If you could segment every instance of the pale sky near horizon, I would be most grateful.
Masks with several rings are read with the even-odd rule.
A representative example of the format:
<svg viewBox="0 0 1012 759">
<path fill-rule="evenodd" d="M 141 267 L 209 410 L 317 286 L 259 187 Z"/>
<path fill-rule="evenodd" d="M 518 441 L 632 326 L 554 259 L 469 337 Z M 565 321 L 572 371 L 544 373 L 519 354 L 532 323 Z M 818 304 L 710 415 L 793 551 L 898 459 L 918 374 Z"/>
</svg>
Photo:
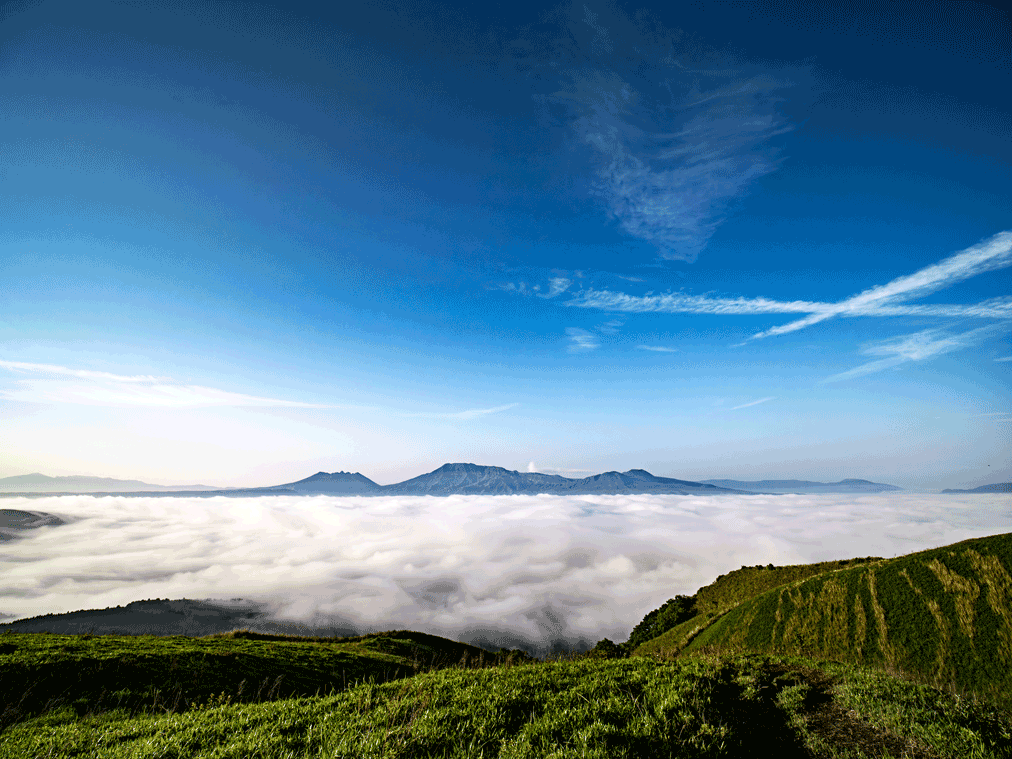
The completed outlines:
<svg viewBox="0 0 1012 759">
<path fill-rule="evenodd" d="M 926 2 L 807 4 L 768 2 L 510 4 L 490 11 L 465 2 L 236 3 L 36 1 L 0 7 L 0 105 L 4 136 L 0 168 L 0 477 L 29 473 L 97 475 L 165 484 L 272 485 L 323 471 L 357 471 L 385 485 L 458 461 L 576 475 L 635 468 L 684 479 L 869 479 L 921 491 L 1012 480 L 1012 104 L 1012 26 L 999 4 Z"/>
</svg>

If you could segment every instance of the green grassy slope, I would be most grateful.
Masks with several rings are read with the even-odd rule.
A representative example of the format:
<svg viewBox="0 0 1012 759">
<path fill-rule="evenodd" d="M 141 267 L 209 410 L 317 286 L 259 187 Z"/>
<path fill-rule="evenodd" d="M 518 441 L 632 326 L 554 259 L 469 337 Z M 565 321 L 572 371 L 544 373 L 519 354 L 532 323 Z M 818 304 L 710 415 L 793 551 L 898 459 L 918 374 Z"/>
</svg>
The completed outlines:
<svg viewBox="0 0 1012 759">
<path fill-rule="evenodd" d="M 265 635 L 241 631 L 207 638 L 136 636 L 85 636 L 3 633 L 0 639 L 0 727 L 61 705 L 70 705 L 80 714 L 120 707 L 135 711 L 161 707 L 180 711 L 206 701 L 214 694 L 226 693 L 235 701 L 254 701 L 333 692 L 366 680 L 383 681 L 465 661 L 495 660 L 495 656 L 472 646 L 421 633 L 401 631 L 350 638 L 320 639 Z"/>
<path fill-rule="evenodd" d="M 697 634 L 684 649 L 686 653 L 708 649 L 798 653 L 881 667 L 914 675 L 924 681 L 1006 700 L 1012 691 L 1012 533 L 964 541 L 953 545 L 824 573 L 758 595 L 739 604 Z"/>
<path fill-rule="evenodd" d="M 838 569 L 877 561 L 881 557 L 867 557 L 836 561 L 778 567 L 771 565 L 750 567 L 744 566 L 725 575 L 721 575 L 711 584 L 699 589 L 693 598 L 695 615 L 663 632 L 650 640 L 633 647 L 633 655 L 674 654 L 684 648 L 692 637 L 730 609 L 768 590 Z"/>
<path fill-rule="evenodd" d="M 540 759 L 754 756 L 761 750 L 788 759 L 816 756 L 895 756 L 996 759 L 1012 753 L 1012 718 L 989 708 L 858 668 L 793 659 L 762 657 L 694 658 L 662 663 L 638 656 L 633 658 L 528 664 L 472 670 L 448 669 L 378 685 L 361 685 L 332 696 L 252 704 L 221 704 L 174 714 L 130 715 L 116 712 L 81 719 L 69 709 L 13 725 L 0 740 L 0 759 L 28 756 L 126 758 L 298 759 L 304 757 L 451 759 L 504 757 Z"/>
</svg>

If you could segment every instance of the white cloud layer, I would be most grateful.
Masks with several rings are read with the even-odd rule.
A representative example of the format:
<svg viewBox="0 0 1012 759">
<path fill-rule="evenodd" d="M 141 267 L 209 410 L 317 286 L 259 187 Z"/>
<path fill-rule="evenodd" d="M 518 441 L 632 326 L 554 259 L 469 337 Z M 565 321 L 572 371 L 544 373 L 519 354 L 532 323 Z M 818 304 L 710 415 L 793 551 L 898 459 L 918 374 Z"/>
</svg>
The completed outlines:
<svg viewBox="0 0 1012 759">
<path fill-rule="evenodd" d="M 41 528 L 29 537 L 4 543 L 0 559 L 0 615 L 26 616 L 120 605 L 144 598 L 244 598 L 268 602 L 280 619 L 369 630 L 409 628 L 457 638 L 545 648 L 553 642 L 592 643 L 604 637 L 623 641 L 643 615 L 677 593 L 690 593 L 740 565 L 799 563 L 870 555 L 893 556 L 983 535 L 1012 532 L 1012 496 L 894 494 L 861 496 L 516 496 L 402 497 L 140 498 L 79 496 L 36 499 L 4 499 L 3 508 L 44 511 L 64 517 L 68 525 Z"/>
</svg>

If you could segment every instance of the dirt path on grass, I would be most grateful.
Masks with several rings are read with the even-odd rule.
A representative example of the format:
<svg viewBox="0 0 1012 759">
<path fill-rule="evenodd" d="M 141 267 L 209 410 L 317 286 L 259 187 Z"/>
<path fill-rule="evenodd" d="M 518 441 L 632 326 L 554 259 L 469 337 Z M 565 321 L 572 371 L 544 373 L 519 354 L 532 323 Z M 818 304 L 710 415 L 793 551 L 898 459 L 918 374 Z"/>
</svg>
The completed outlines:
<svg viewBox="0 0 1012 759">
<path fill-rule="evenodd" d="M 818 737 L 837 750 L 860 750 L 868 757 L 900 757 L 904 759 L 937 759 L 939 755 L 916 740 L 903 738 L 891 732 L 866 722 L 855 711 L 846 709 L 837 702 L 833 695 L 834 681 L 822 671 L 815 669 L 782 667 L 784 673 L 796 672 L 811 689 L 805 699 L 804 710 L 807 731 Z M 819 754 L 812 754 L 814 759 L 820 759 Z"/>
</svg>

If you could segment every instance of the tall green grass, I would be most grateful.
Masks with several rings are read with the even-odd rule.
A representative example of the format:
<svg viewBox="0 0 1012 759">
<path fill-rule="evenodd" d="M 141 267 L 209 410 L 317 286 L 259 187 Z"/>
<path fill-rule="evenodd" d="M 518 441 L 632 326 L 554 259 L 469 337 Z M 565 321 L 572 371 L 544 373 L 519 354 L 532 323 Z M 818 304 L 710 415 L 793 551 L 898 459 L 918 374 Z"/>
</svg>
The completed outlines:
<svg viewBox="0 0 1012 759">
<path fill-rule="evenodd" d="M 1012 752 L 1012 719 L 992 709 L 858 668 L 795 659 L 754 657 L 691 657 L 668 663 L 641 658 L 538 663 L 470 670 L 451 668 L 382 684 L 363 684 L 329 696 L 244 704 L 228 703 L 227 695 L 186 712 L 131 715 L 123 710 L 82 717 L 66 708 L 14 724 L 0 738 L 0 759 L 39 757 L 273 759 L 311 757 L 370 759 L 489 758 L 541 759 L 753 756 L 764 752 L 788 759 L 813 756 L 883 756 L 885 751 L 905 746 L 913 756 L 996 759 Z M 833 727 L 832 716 L 842 714 L 861 730 L 846 735 Z"/>
</svg>

